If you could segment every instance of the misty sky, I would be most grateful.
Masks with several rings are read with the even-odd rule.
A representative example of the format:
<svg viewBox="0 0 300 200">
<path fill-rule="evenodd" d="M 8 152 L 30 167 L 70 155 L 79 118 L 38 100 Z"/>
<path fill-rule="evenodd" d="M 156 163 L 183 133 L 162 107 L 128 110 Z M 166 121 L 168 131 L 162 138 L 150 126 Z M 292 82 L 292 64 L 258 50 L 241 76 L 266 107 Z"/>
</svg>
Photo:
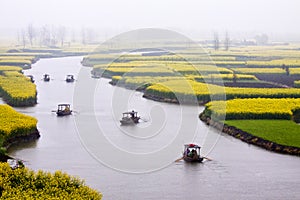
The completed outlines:
<svg viewBox="0 0 300 200">
<path fill-rule="evenodd" d="M 19 29 L 26 26 L 31 22 L 34 26 L 49 25 L 62 25 L 79 29 L 82 27 L 90 27 L 108 33 L 111 31 L 119 32 L 141 28 L 147 28 L 151 27 L 172 29 L 186 33 L 190 31 L 203 32 L 221 31 L 238 32 L 246 32 L 267 33 L 273 35 L 283 35 L 300 36 L 300 28 L 299 24 L 300 20 L 300 0 L 195 0 L 100 0 L 0 0 L 0 25 L 2 33 L 7 30 Z"/>
</svg>

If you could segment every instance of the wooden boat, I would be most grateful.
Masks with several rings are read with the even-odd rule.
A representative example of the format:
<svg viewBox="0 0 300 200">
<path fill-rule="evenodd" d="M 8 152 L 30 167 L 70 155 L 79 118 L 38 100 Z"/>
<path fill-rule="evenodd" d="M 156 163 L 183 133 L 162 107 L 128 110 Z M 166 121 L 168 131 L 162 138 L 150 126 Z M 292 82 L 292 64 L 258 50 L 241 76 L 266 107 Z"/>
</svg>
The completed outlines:
<svg viewBox="0 0 300 200">
<path fill-rule="evenodd" d="M 184 161 L 189 162 L 202 162 L 204 158 L 200 156 L 200 149 L 201 147 L 195 144 L 188 144 L 184 145 L 184 150 L 183 157 Z"/>
<path fill-rule="evenodd" d="M 92 74 L 92 76 L 91 77 L 95 79 L 100 79 L 101 77 L 101 76 L 96 74 Z"/>
<path fill-rule="evenodd" d="M 67 75 L 66 80 L 66 82 L 74 82 L 74 80 L 75 80 L 73 75 Z"/>
<path fill-rule="evenodd" d="M 123 116 L 121 120 L 120 119 L 121 125 L 131 125 L 139 123 L 140 116 L 139 118 L 137 115 L 137 111 L 136 113 L 133 109 L 131 112 L 125 112 L 124 111 Z"/>
<path fill-rule="evenodd" d="M 30 80 L 33 84 L 35 81 L 33 76 L 31 75 L 27 75 L 27 76 Z"/>
<path fill-rule="evenodd" d="M 50 76 L 48 74 L 44 74 L 43 79 L 45 82 L 51 81 L 50 80 Z"/>
<path fill-rule="evenodd" d="M 70 108 L 70 104 L 60 104 L 59 103 L 58 108 L 56 112 L 57 116 L 63 116 L 72 114 L 72 110 Z"/>
</svg>

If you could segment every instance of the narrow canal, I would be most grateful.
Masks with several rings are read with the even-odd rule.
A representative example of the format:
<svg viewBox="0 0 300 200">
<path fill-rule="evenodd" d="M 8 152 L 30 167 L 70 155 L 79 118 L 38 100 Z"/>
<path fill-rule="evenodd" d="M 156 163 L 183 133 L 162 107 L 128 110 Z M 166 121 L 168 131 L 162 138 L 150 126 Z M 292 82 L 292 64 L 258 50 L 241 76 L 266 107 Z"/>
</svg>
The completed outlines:
<svg viewBox="0 0 300 200">
<path fill-rule="evenodd" d="M 68 57 L 66 58 L 43 59 L 33 65 L 32 69 L 26 70 L 24 74 L 30 74 L 35 77 L 38 93 L 38 103 L 35 107 L 21 108 L 16 108 L 19 111 L 37 118 L 41 137 L 38 141 L 12 148 L 9 153 L 13 156 L 22 159 L 28 167 L 36 170 L 40 169 L 50 171 L 60 170 L 84 179 L 88 185 L 102 192 L 105 199 L 199 199 L 203 198 L 212 199 L 297 199 L 300 195 L 298 188 L 300 177 L 299 169 L 300 161 L 298 157 L 278 154 L 266 151 L 210 129 L 197 118 L 203 107 L 182 106 L 156 102 L 142 98 L 142 93 L 111 86 L 106 79 L 90 79 L 90 68 L 82 67 L 80 63 L 82 57 Z M 183 162 L 170 162 L 181 156 L 183 144 L 191 142 L 197 143 L 203 146 L 203 152 L 213 160 L 199 164 L 191 164 Z M 123 112 L 132 109 L 137 110 L 143 119 L 141 123 L 133 127 L 121 127 L 119 120 Z M 71 103 L 74 112 L 72 116 L 59 117 L 53 112 L 59 103 Z M 82 91 L 82 84 L 85 80 L 97 87 L 93 88 L 93 106 L 89 101 L 85 101 L 87 91 Z M 67 74 L 74 74 L 76 79 L 79 75 L 84 77 L 70 84 L 64 81 Z M 41 79 L 44 73 L 48 73 L 51 78 L 50 82 L 43 82 Z M 98 129 L 92 129 L 96 122 L 90 120 L 96 120 Z M 175 146 L 165 151 L 172 143 L 173 141 Z M 108 149 L 109 144 L 114 148 Z M 76 98 L 83 98 L 79 102 Z M 165 153 L 172 150 L 169 154 Z"/>
</svg>

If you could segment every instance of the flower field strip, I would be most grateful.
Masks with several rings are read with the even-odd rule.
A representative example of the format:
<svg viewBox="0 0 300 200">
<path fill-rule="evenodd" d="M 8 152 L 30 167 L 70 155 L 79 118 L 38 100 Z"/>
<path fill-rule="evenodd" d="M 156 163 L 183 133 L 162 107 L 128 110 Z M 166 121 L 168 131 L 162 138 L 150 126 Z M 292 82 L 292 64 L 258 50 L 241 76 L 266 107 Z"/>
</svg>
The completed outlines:
<svg viewBox="0 0 300 200">
<path fill-rule="evenodd" d="M 232 72 L 231 70 L 223 67 L 218 67 L 210 65 L 203 65 L 196 63 L 198 64 L 193 65 L 189 63 L 185 63 L 181 62 L 177 63 L 163 62 L 156 62 L 154 61 L 148 62 L 132 61 L 134 62 L 120 63 L 111 63 L 110 65 L 104 64 L 98 65 L 94 65 L 94 69 L 108 70 L 106 71 L 113 73 L 119 73 L 114 75 L 119 75 L 123 73 L 131 71 L 135 71 L 140 73 L 145 72 L 145 73 L 149 73 L 149 69 L 153 71 L 161 71 L 166 74 L 166 70 L 167 68 L 169 73 L 170 71 L 171 70 L 177 73 L 180 73 L 180 75 L 189 74 L 193 74 L 197 75 L 204 74 L 215 74 L 219 73 L 224 74 L 231 74 Z M 153 68 L 156 67 L 155 69 Z"/>
<path fill-rule="evenodd" d="M 3 72 L 6 71 L 13 71 L 20 72 L 21 74 L 22 68 L 21 67 L 13 66 L 0 66 L 0 74 L 3 75 Z"/>
<path fill-rule="evenodd" d="M 5 65 L 14 66 L 18 66 L 22 67 L 27 66 L 31 66 L 31 63 L 33 63 L 29 60 L 21 59 L 17 59 L 15 60 L 0 60 L 0 65 Z"/>
<path fill-rule="evenodd" d="M 222 99 L 225 92 L 226 96 L 226 99 L 243 98 L 300 98 L 300 89 L 294 88 L 244 88 L 226 87 L 224 88 L 220 86 L 208 84 L 203 83 L 190 80 L 176 80 L 168 81 L 156 84 L 150 86 L 145 90 L 145 94 L 152 95 L 164 98 L 176 98 L 176 95 L 191 96 L 195 96 L 196 95 L 199 101 L 210 101 L 212 96 L 214 100 L 215 99 Z"/>
<path fill-rule="evenodd" d="M 150 76 L 113 76 L 112 79 L 113 82 L 118 82 L 127 85 L 133 86 L 146 85 L 150 86 L 156 83 L 162 83 L 166 81 L 175 80 L 182 80 L 180 81 L 189 80 L 194 80 L 198 81 L 203 82 L 206 80 L 211 80 L 212 77 L 215 81 L 232 81 L 233 79 L 233 75 L 231 74 L 211 74 L 213 75 L 203 76 L 191 76 L 193 75 L 185 76 L 154 76 L 156 77 Z M 237 80 L 241 81 L 242 80 L 257 80 L 255 76 L 251 75 L 244 75 L 238 74 L 240 75 L 236 75 Z"/>
<path fill-rule="evenodd" d="M 137 68 L 135 67 L 144 68 L 151 68 L 157 66 L 157 67 L 162 66 L 164 66 L 164 63 L 152 61 L 150 62 L 133 61 L 131 62 L 115 62 L 108 64 L 99 64 L 94 66 L 94 69 L 101 68 L 99 69 L 114 68 Z"/>
<path fill-rule="evenodd" d="M 85 185 L 84 181 L 76 177 L 74 177 L 60 171 L 53 172 L 55 173 L 45 172 L 40 170 L 36 172 L 25 167 L 21 167 L 14 169 L 11 168 L 8 163 L 0 163 L 0 177 L 1 199 L 34 199 L 38 200 L 51 199 L 86 199 L 101 200 L 103 194 Z"/>
<path fill-rule="evenodd" d="M 94 66 L 96 67 L 97 63 L 101 64 L 110 62 L 117 63 L 140 62 L 157 62 L 162 63 L 166 62 L 173 63 L 186 63 L 190 62 L 197 63 L 204 65 L 214 65 L 214 64 L 223 66 L 232 65 L 245 65 L 245 61 L 238 61 L 234 58 L 236 57 L 228 56 L 209 56 L 208 54 L 202 55 L 201 54 L 197 55 L 191 55 L 179 54 L 169 55 L 153 56 L 131 55 L 122 55 L 97 54 L 93 55 L 90 55 L 84 58 L 84 62 Z"/>
<path fill-rule="evenodd" d="M 300 80 L 296 80 L 298 81 L 294 81 L 294 87 L 299 88 L 300 88 Z"/>
<path fill-rule="evenodd" d="M 299 50 L 291 49 L 283 49 L 280 46 L 277 50 L 276 47 L 264 47 L 260 46 L 254 47 L 252 49 L 248 46 L 247 48 L 231 48 L 230 51 L 212 51 L 210 54 L 213 56 L 235 56 L 236 58 L 240 57 L 249 58 L 257 58 L 255 59 L 264 58 L 273 58 L 274 60 L 283 59 L 299 59 L 300 55 L 300 51 Z"/>
<path fill-rule="evenodd" d="M 141 87 L 145 88 L 149 86 L 154 84 L 172 80 L 182 80 L 187 79 L 186 77 L 174 76 L 133 76 L 135 77 L 127 76 L 113 76 L 112 78 L 112 82 L 119 85 L 124 85 L 125 87 L 132 88 L 136 88 Z"/>
<path fill-rule="evenodd" d="M 31 63 L 35 61 L 36 57 L 34 56 L 23 56 L 25 55 L 20 56 L 16 56 L 12 55 L 2 56 L 0 54 L 0 60 L 29 60 Z"/>
<path fill-rule="evenodd" d="M 234 72 L 244 74 L 266 74 L 281 75 L 285 75 L 287 73 L 285 69 L 279 68 L 231 68 Z M 300 75 L 300 68 L 289 68 L 289 74 L 292 75 Z"/>
<path fill-rule="evenodd" d="M 291 67 L 300 67 L 300 58 L 299 60 L 289 59 L 275 59 L 277 60 L 263 61 L 247 61 L 246 66 L 247 67 L 282 67 L 283 65 Z"/>
<path fill-rule="evenodd" d="M 234 72 L 244 74 L 253 74 L 251 75 L 256 74 L 286 74 L 286 71 L 284 69 L 280 68 L 231 68 Z"/>
<path fill-rule="evenodd" d="M 226 101 L 213 101 L 206 104 L 205 114 L 209 116 L 213 116 L 215 118 L 220 119 L 224 119 L 226 115 L 226 120 L 249 119 L 285 119 L 289 120 L 292 119 L 293 112 L 300 109 L 300 98 L 281 98 L 277 99 L 263 98 L 255 98 L 253 99 L 234 99 Z"/>
<path fill-rule="evenodd" d="M 212 81 L 233 81 L 235 77 L 236 81 L 255 81 L 259 80 L 253 75 L 241 74 L 234 74 L 236 75 L 230 74 L 211 74 L 209 75 L 199 76 L 195 76 L 189 75 L 191 76 L 186 76 L 199 82 Z"/>
<path fill-rule="evenodd" d="M 180 73 L 183 74 L 194 74 L 198 75 L 209 74 L 215 74 L 219 73 L 224 74 L 231 74 L 232 72 L 232 70 L 222 67 L 218 67 L 211 65 L 202 65 L 198 63 L 193 64 L 187 63 L 168 63 L 167 66 L 168 66 L 175 71 Z"/>
<path fill-rule="evenodd" d="M 298 68 L 289 68 L 289 74 L 292 75 L 300 75 L 300 67 Z"/>
<path fill-rule="evenodd" d="M 2 76 L 1 74 L 0 77 L 0 93 L 3 98 L 9 105 L 18 106 L 28 106 L 36 104 L 37 99 L 36 98 L 37 94 L 36 90 L 36 86 L 26 77 L 22 74 L 16 71 L 4 71 Z M 26 90 L 23 89 L 26 88 Z"/>
<path fill-rule="evenodd" d="M 110 68 L 110 67 L 105 70 L 103 74 L 105 75 L 112 76 L 118 76 L 126 74 L 124 75 L 128 76 L 142 76 L 140 75 L 147 76 L 171 76 L 175 73 L 174 72 L 166 67 L 162 66 L 163 67 L 151 67 L 147 68 L 143 67 L 127 68 Z"/>
<path fill-rule="evenodd" d="M 26 135 L 30 133 L 35 129 L 36 129 L 37 121 L 35 118 L 19 113 L 16 111 L 11 107 L 7 105 L 0 105 L 0 122 L 1 120 L 0 127 L 0 136 L 2 140 L 2 141 L 11 137 L 22 135 Z"/>
</svg>

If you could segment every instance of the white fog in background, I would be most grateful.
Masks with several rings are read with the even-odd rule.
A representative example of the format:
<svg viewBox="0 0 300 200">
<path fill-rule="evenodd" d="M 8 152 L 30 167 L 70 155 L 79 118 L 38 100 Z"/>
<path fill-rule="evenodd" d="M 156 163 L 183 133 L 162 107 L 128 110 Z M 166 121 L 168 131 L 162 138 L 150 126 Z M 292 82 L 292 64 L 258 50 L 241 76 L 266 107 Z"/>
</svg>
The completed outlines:
<svg viewBox="0 0 300 200">
<path fill-rule="evenodd" d="M 60 25 L 80 31 L 81 27 L 91 28 L 98 32 L 100 37 L 104 39 L 115 35 L 122 32 L 139 28 L 165 28 L 178 31 L 196 39 L 208 39 L 212 37 L 212 33 L 216 31 L 222 33 L 228 31 L 232 37 L 237 37 L 246 38 L 258 34 L 267 33 L 272 40 L 293 40 L 300 41 L 300 15 L 299 10 L 300 4 L 300 0 L 193 0 L 97 0 L 0 0 L 0 37 L 16 37 L 16 31 L 27 26 L 29 23 L 35 26 L 52 25 Z"/>
</svg>

